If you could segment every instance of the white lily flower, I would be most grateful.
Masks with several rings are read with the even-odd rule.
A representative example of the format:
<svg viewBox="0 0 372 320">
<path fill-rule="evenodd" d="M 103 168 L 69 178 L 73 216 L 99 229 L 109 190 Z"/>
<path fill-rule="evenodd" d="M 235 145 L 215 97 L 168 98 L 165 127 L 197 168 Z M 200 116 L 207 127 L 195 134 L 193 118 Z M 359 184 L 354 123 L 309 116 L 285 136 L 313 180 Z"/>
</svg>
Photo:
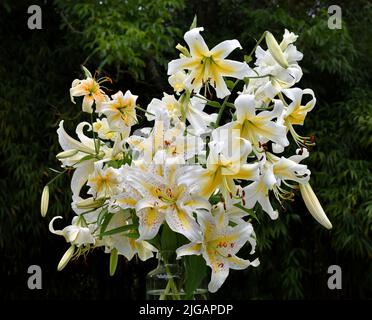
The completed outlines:
<svg viewBox="0 0 372 320">
<path fill-rule="evenodd" d="M 208 200 L 192 194 L 192 189 L 196 187 L 186 183 L 182 180 L 185 172 L 193 172 L 197 166 L 179 166 L 176 159 L 167 158 L 163 165 L 158 165 L 146 166 L 146 171 L 132 168 L 128 173 L 125 180 L 136 190 L 141 194 L 142 199 L 136 203 L 136 212 L 139 218 L 139 226 L 140 240 L 146 240 L 151 239 L 156 236 L 161 225 L 165 220 L 173 231 L 183 234 L 187 238 L 192 239 L 198 236 L 199 229 L 197 224 L 192 215 L 195 212 L 201 209 L 210 210 L 210 205 Z"/>
<path fill-rule="evenodd" d="M 197 167 L 194 172 L 186 174 L 191 184 L 193 181 L 198 184 L 198 192 L 204 197 L 208 198 L 218 189 L 222 194 L 225 201 L 231 201 L 236 198 L 237 190 L 234 180 L 238 179 L 247 180 L 255 180 L 258 175 L 258 163 L 249 164 L 245 162 L 252 149 L 248 140 L 240 138 L 239 133 L 228 130 L 222 130 L 223 126 L 218 130 L 214 130 L 212 135 L 213 139 L 209 144 L 210 150 L 205 169 L 201 167 Z"/>
<path fill-rule="evenodd" d="M 284 51 L 288 46 L 296 41 L 298 37 L 298 35 L 294 34 L 295 33 L 289 31 L 286 29 L 285 28 L 285 32 L 283 36 L 283 39 L 280 44 L 280 49 Z"/>
<path fill-rule="evenodd" d="M 116 141 L 118 136 L 120 136 L 122 140 L 123 139 L 129 136 L 130 132 L 130 127 L 125 127 L 120 130 L 115 130 L 111 128 L 110 127 L 107 118 L 102 118 L 104 119 L 97 119 L 93 124 L 93 130 L 97 133 L 99 138 L 105 140 L 107 140 Z"/>
<path fill-rule="evenodd" d="M 131 237 L 126 236 L 132 231 L 128 230 L 129 231 L 114 234 L 112 235 L 103 237 L 103 241 L 106 248 L 105 252 L 109 252 L 115 248 L 119 254 L 124 255 L 129 262 L 137 253 L 140 260 L 145 261 L 150 258 L 154 257 L 154 252 L 158 251 L 156 248 L 146 241 L 137 240 Z M 109 223 L 106 230 L 110 230 L 122 227 L 131 224 L 130 220 L 123 212 L 119 212 L 114 214 Z"/>
<path fill-rule="evenodd" d="M 177 101 L 174 96 L 164 94 L 164 98 L 161 100 L 157 99 L 153 99 L 148 106 L 147 111 L 149 112 L 146 116 L 149 121 L 151 121 L 157 118 L 164 118 L 164 112 L 167 113 L 167 118 L 168 118 L 176 123 L 185 119 L 189 121 L 196 134 L 200 135 L 209 131 L 208 127 L 211 123 L 215 122 L 217 118 L 217 113 L 209 114 L 203 111 L 207 101 L 199 97 L 192 97 L 190 100 L 183 96 Z"/>
<path fill-rule="evenodd" d="M 64 151 L 73 151 L 70 156 L 65 155 L 63 158 L 59 158 L 63 167 L 72 167 L 76 168 L 71 179 L 71 187 L 73 194 L 73 198 L 75 198 L 79 195 L 82 188 L 87 181 L 89 176 L 94 171 L 94 163 L 99 158 L 104 160 L 111 159 L 112 155 L 112 149 L 108 148 L 105 144 L 101 144 L 99 153 L 97 156 L 96 153 L 94 139 L 87 137 L 83 132 L 84 126 L 91 130 L 91 126 L 88 122 L 83 122 L 78 125 L 76 129 L 76 132 L 80 141 L 77 140 L 68 135 L 64 129 L 62 120 L 57 131 L 59 142 Z"/>
<path fill-rule="evenodd" d="M 287 131 L 289 130 L 297 145 L 306 147 L 308 145 L 312 145 L 315 143 L 308 137 L 303 137 L 297 134 L 293 126 L 296 125 L 303 125 L 306 115 L 315 107 L 316 101 L 313 90 L 307 89 L 292 88 L 290 89 L 285 89 L 281 92 L 293 101 L 285 108 L 280 120 L 287 127 Z M 304 106 L 302 101 L 304 96 L 310 97 L 310 99 Z"/>
<path fill-rule="evenodd" d="M 284 123 L 286 126 L 299 125 L 303 125 L 307 113 L 311 111 L 314 107 L 316 103 L 316 99 L 313 90 L 309 89 L 304 89 L 304 90 L 297 88 L 293 88 L 289 89 L 285 89 L 281 91 L 292 101 L 283 113 Z M 312 98 L 304 105 L 302 105 L 303 95 L 308 95 Z"/>
<path fill-rule="evenodd" d="M 194 130 L 196 134 L 200 135 L 212 131 L 209 127 L 212 123 L 216 122 L 218 114 L 217 113 L 209 114 L 203 111 L 206 104 L 206 101 L 196 96 L 189 100 L 184 101 L 183 106 L 184 113 L 186 118 L 189 122 Z"/>
<path fill-rule="evenodd" d="M 257 147 L 261 144 L 270 141 L 274 142 L 283 146 L 288 146 L 289 142 L 286 136 L 286 127 L 279 123 L 272 120 L 278 118 L 282 113 L 283 109 L 282 104 L 274 104 L 274 107 L 272 111 L 262 111 L 256 114 L 256 108 L 260 106 L 260 102 L 256 100 L 254 95 L 242 94 L 237 97 L 234 104 L 236 108 L 237 119 L 235 122 L 229 123 L 225 126 L 236 130 L 240 130 L 241 137 L 249 140 L 253 146 Z"/>
<path fill-rule="evenodd" d="M 203 85 L 209 82 L 216 90 L 217 98 L 223 98 L 230 94 L 223 77 L 232 77 L 242 79 L 248 74 L 250 69 L 246 63 L 239 62 L 225 59 L 235 48 L 242 48 L 238 40 L 230 40 L 222 42 L 210 50 L 200 34 L 203 28 L 195 28 L 185 33 L 184 38 L 190 49 L 190 56 L 184 56 L 179 59 L 171 61 L 168 65 L 168 75 L 172 75 L 184 69 L 192 71 L 187 76 L 185 83 L 189 89 L 198 92 Z"/>
<path fill-rule="evenodd" d="M 120 180 L 119 171 L 111 167 L 107 167 L 103 168 L 104 163 L 101 161 L 95 163 L 93 172 L 88 179 L 87 184 L 90 188 L 87 193 L 92 195 L 96 198 L 105 198 L 114 195 L 118 192 L 119 188 L 119 184 Z"/>
<path fill-rule="evenodd" d="M 191 135 L 189 131 L 185 134 L 186 131 L 185 124 L 177 120 L 172 128 L 168 113 L 163 111 L 159 111 L 155 120 L 154 126 L 149 134 L 144 136 L 133 135 L 126 139 L 127 143 L 135 150 L 139 153 L 138 158 L 143 160 L 148 163 L 152 162 L 155 157 L 157 152 L 164 151 L 168 156 L 177 157 L 182 160 L 181 164 L 195 156 L 203 153 L 204 144 L 201 138 L 196 135 Z"/>
<path fill-rule="evenodd" d="M 258 201 L 262 208 L 273 220 L 278 218 L 278 211 L 273 209 L 269 197 L 269 192 L 271 189 L 279 202 L 283 199 L 291 199 L 293 196 L 292 192 L 288 192 L 280 186 L 284 184 L 288 187 L 293 188 L 294 186 L 289 184 L 287 181 L 294 181 L 300 184 L 300 185 L 309 182 L 310 172 L 305 165 L 297 163 L 308 156 L 308 152 L 304 150 L 302 154 L 298 154 L 287 159 L 283 157 L 280 158 L 268 152 L 263 157 L 261 161 L 261 174 L 258 180 L 243 188 L 245 197 L 245 206 L 251 210 Z"/>
<path fill-rule="evenodd" d="M 263 50 L 259 45 L 255 51 L 256 59 L 254 71 L 258 76 L 266 76 L 261 78 L 254 78 L 250 79 L 248 86 L 245 86 L 244 93 L 249 94 L 254 94 L 257 100 L 260 100 L 267 103 L 284 89 L 289 88 L 299 81 L 303 75 L 302 70 L 298 64 L 298 61 L 302 59 L 303 55 L 296 48 L 292 43 L 296 41 L 297 36 L 287 30 L 286 30 L 280 45 L 274 45 L 275 49 Z M 278 53 L 274 59 L 272 52 L 274 50 Z M 281 61 L 282 66 L 278 61 Z"/>
<path fill-rule="evenodd" d="M 122 130 L 132 126 L 138 122 L 135 109 L 138 96 L 132 95 L 128 89 L 124 95 L 120 90 L 115 94 L 111 96 L 113 100 L 106 102 L 102 103 L 98 113 L 106 114 L 109 124 L 110 128 L 114 130 Z"/>
<path fill-rule="evenodd" d="M 73 97 L 84 96 L 82 105 L 82 109 L 84 112 L 91 113 L 93 112 L 92 106 L 94 101 L 98 105 L 103 102 L 107 100 L 107 97 L 104 92 L 100 88 L 100 84 L 94 79 L 90 77 L 84 80 L 75 79 L 72 83 L 70 90 L 71 102 L 75 103 Z"/>
<path fill-rule="evenodd" d="M 85 245 L 91 244 L 95 244 L 95 239 L 93 235 L 92 236 L 93 231 L 91 228 L 82 225 L 81 219 L 77 216 L 73 217 L 72 224 L 66 227 L 62 230 L 55 230 L 53 226 L 54 221 L 58 219 L 62 219 L 62 216 L 56 216 L 50 221 L 49 225 L 49 229 L 51 233 L 62 236 L 66 239 L 66 241 L 78 247 Z"/>
<path fill-rule="evenodd" d="M 177 249 L 177 258 L 187 255 L 202 255 L 208 265 L 212 270 L 211 280 L 208 286 L 209 291 L 213 293 L 217 291 L 222 285 L 228 276 L 230 269 L 241 270 L 246 268 L 251 265 L 255 267 L 259 265 L 259 260 L 255 259 L 254 261 L 244 260 L 236 256 L 236 255 L 243 245 L 253 237 L 253 228 L 251 224 L 246 222 L 239 224 L 234 227 L 229 226 L 227 216 L 223 213 L 218 213 L 214 216 L 207 212 L 197 212 L 198 222 L 201 226 L 202 234 L 198 239 Z M 255 244 L 255 239 L 251 242 Z"/>
<path fill-rule="evenodd" d="M 174 91 L 176 94 L 180 94 L 182 91 L 186 89 L 185 84 L 185 82 L 187 78 L 187 74 L 183 71 L 179 71 L 174 74 L 171 75 L 168 79 L 169 84 L 173 87 Z"/>
<path fill-rule="evenodd" d="M 163 93 L 164 97 L 160 100 L 155 98 L 151 100 L 151 101 L 147 108 L 148 113 L 146 113 L 146 117 L 148 121 L 152 121 L 159 116 L 163 111 L 167 112 L 170 119 L 173 120 L 178 120 L 181 116 L 181 105 L 179 101 L 178 102 L 174 96 L 175 95 L 169 95 L 165 93 Z"/>
</svg>

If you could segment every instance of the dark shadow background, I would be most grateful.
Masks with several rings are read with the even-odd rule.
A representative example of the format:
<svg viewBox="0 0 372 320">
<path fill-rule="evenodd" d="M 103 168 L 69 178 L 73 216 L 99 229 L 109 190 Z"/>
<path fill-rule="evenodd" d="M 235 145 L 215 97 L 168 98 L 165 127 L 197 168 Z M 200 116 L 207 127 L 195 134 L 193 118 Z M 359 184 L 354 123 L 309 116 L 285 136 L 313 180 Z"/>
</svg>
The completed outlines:
<svg viewBox="0 0 372 320">
<path fill-rule="evenodd" d="M 170 93 L 166 75 L 166 63 L 177 56 L 175 48 L 197 12 L 199 26 L 205 26 L 204 38 L 212 46 L 226 39 L 238 38 L 247 55 L 264 30 L 269 30 L 279 38 L 286 28 L 300 35 L 296 44 L 304 56 L 301 66 L 305 74 L 298 86 L 313 89 L 318 99 L 316 108 L 307 117 L 306 125 L 298 131 L 305 135 L 315 134 L 316 144 L 307 163 L 312 171 L 312 184 L 334 226 L 331 231 L 325 230 L 309 215 L 299 196 L 294 204 L 287 204 L 279 220 L 270 222 L 265 214 L 258 212 L 261 223 L 255 225 L 261 264 L 259 268 L 231 272 L 230 277 L 213 299 L 371 299 L 371 256 L 372 180 L 371 176 L 372 114 L 371 94 L 372 10 L 368 1 L 337 1 L 342 9 L 342 30 L 329 30 L 327 7 L 335 2 L 317 1 L 168 0 L 132 1 L 107 0 L 97 1 L 20 1 L 2 0 L 0 4 L 0 267 L 0 299 L 143 299 L 145 295 L 145 274 L 157 265 L 154 260 L 144 263 L 134 260 L 128 263 L 121 257 L 115 277 L 108 276 L 109 257 L 98 249 L 86 258 L 70 263 L 66 269 L 58 273 L 56 267 L 67 246 L 63 239 L 48 233 L 48 223 L 54 215 L 63 215 L 67 222 L 71 220 L 69 177 L 62 178 L 51 190 L 50 208 L 46 219 L 42 219 L 39 212 L 41 191 L 44 185 L 54 175 L 47 167 L 59 168 L 55 156 L 59 151 L 56 131 L 58 122 L 63 118 L 70 133 L 82 118 L 79 105 L 71 104 L 68 93 L 72 80 L 81 76 L 80 64 L 114 79 L 113 89 L 129 90 L 139 96 L 138 102 L 145 107 L 153 97 L 160 97 L 163 91 Z M 43 290 L 27 289 L 27 268 L 33 264 L 41 266 L 43 273 Z M 343 278 L 342 290 L 329 290 L 327 286 L 327 268 L 333 264 L 341 265 Z M 29 30 L 27 9 L 33 3 L 42 7 L 42 30 Z"/>
</svg>

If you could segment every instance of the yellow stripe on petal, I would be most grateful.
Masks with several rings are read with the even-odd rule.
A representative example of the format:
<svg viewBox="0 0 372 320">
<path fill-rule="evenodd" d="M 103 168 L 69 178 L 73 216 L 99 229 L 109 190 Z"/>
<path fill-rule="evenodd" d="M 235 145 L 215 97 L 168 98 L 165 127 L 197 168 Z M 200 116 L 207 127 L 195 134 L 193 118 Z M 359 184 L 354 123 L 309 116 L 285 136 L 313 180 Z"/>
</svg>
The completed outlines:
<svg viewBox="0 0 372 320">
<path fill-rule="evenodd" d="M 146 226 L 151 228 L 152 225 L 156 222 L 158 218 L 158 214 L 156 209 L 152 208 L 148 208 L 146 211 L 146 216 L 143 222 Z"/>
<path fill-rule="evenodd" d="M 176 212 L 176 214 L 181 224 L 185 230 L 190 230 L 190 224 L 188 220 L 188 216 L 189 217 L 184 211 L 180 210 L 177 207 Z"/>
<path fill-rule="evenodd" d="M 201 186 L 201 191 L 200 189 L 201 196 L 203 196 L 207 198 L 211 195 L 213 194 L 216 189 L 222 182 L 222 178 L 221 173 L 219 168 L 216 172 L 206 171 L 199 181 L 199 182 Z"/>
</svg>

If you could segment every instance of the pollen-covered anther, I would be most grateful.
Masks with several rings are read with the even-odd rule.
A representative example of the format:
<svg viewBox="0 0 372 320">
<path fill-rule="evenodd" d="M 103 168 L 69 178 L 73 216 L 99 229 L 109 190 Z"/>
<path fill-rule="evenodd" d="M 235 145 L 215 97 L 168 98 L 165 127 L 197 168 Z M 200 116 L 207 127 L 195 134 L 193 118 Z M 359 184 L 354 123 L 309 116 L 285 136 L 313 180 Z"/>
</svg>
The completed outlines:
<svg viewBox="0 0 372 320">
<path fill-rule="evenodd" d="M 166 194 L 171 198 L 173 198 L 173 194 L 171 189 L 169 188 L 166 189 Z"/>
</svg>

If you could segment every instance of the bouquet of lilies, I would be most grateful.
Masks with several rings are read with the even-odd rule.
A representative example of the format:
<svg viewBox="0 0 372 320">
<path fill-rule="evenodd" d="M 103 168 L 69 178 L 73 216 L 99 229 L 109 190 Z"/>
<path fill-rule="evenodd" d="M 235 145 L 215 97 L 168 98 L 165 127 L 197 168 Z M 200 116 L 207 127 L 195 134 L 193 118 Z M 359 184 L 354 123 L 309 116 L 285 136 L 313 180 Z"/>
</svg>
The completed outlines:
<svg viewBox="0 0 372 320">
<path fill-rule="evenodd" d="M 264 33 L 250 54 L 241 61 L 226 59 L 233 50 L 242 48 L 238 40 L 225 40 L 210 50 L 201 34 L 204 28 L 193 26 L 184 36 L 187 47 L 178 43 L 179 57 L 168 64 L 169 83 L 173 89 L 171 94 L 164 93 L 161 99 L 155 98 L 143 109 L 137 103 L 137 96 L 128 91 L 121 91 L 109 96 L 101 84 L 112 81 L 108 77 L 96 78 L 83 66 L 85 78 L 73 80 L 70 90 L 71 100 L 75 104 L 75 97 L 82 97 L 82 110 L 89 115 L 89 121 L 78 123 L 76 130 L 77 139 L 65 132 L 63 119 L 57 131 L 60 145 L 63 151 L 56 155 L 63 168 L 59 175 L 74 169 L 71 181 L 73 218 L 71 224 L 60 230 L 55 230 L 55 220 L 63 217 L 55 216 L 48 225 L 51 232 L 64 237 L 70 246 L 59 263 L 58 270 L 63 269 L 70 260 L 99 247 L 110 253 L 110 273 L 114 274 L 119 254 L 130 260 L 135 256 L 144 261 L 152 257 L 169 242 L 169 237 L 177 236 L 183 245 L 174 248 L 179 260 L 191 255 L 199 256 L 212 271 L 208 288 L 210 292 L 216 292 L 228 277 L 229 269 L 242 270 L 249 266 L 258 267 L 259 258 L 243 259 L 236 255 L 244 245 L 249 245 L 250 254 L 255 255 L 256 237 L 252 224 L 258 206 L 274 220 L 278 218 L 278 212 L 272 205 L 274 201 L 281 205 L 294 198 L 294 190 L 299 189 L 307 208 L 314 218 L 327 229 L 332 227 L 309 183 L 310 171 L 302 161 L 309 156 L 308 147 L 314 145 L 314 138 L 300 136 L 294 128 L 303 125 L 306 115 L 315 107 L 316 99 L 312 90 L 295 87 L 303 73 L 298 63 L 303 57 L 294 44 L 298 36 L 286 29 L 280 44 L 269 31 Z M 49 199 L 49 182 L 44 188 L 41 201 L 41 214 L 46 215 Z M 140 117 L 146 117 L 151 126 L 133 130 Z M 298 146 L 295 154 L 283 156 L 291 141 Z M 263 48 L 261 42 L 267 42 Z"/>
</svg>

